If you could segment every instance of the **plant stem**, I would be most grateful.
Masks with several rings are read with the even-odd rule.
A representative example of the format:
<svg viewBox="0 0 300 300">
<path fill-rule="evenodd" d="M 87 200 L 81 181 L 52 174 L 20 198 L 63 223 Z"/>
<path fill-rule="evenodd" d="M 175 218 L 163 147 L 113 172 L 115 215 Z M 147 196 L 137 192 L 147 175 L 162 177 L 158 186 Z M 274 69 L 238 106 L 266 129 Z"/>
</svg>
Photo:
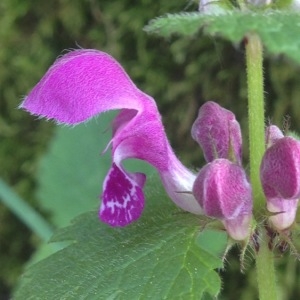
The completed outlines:
<svg viewBox="0 0 300 300">
<path fill-rule="evenodd" d="M 260 247 L 256 257 L 256 272 L 258 285 L 259 297 L 260 300 L 270 300 L 270 299 L 274 300 L 278 299 L 276 284 L 276 280 L 274 264 L 274 256 L 273 251 L 269 249 L 268 244 L 268 237 L 265 230 L 260 231 Z"/>
<path fill-rule="evenodd" d="M 247 78 L 248 86 L 248 111 L 249 133 L 250 163 L 250 175 L 254 198 L 254 212 L 255 214 L 265 206 L 265 201 L 260 180 L 260 176 L 259 172 L 260 168 L 260 164 L 265 150 L 264 119 L 264 100 L 263 77 L 263 67 L 262 62 L 263 58 L 261 41 L 257 35 L 252 34 L 247 37 L 246 50 Z"/>
<path fill-rule="evenodd" d="M 263 77 L 263 51 L 260 39 L 256 34 L 249 34 L 247 38 L 246 49 L 247 78 L 248 86 L 248 105 L 249 137 L 250 159 L 250 177 L 252 186 L 254 203 L 254 217 L 259 217 L 261 211 L 265 206 L 265 198 L 262 189 L 259 172 L 261 160 L 265 150 L 264 121 L 264 100 Z M 260 231 L 260 248 L 256 257 L 256 268 L 259 297 L 260 300 L 277 300 L 277 295 L 273 252 L 268 248 L 268 236 L 263 227 Z"/>
</svg>

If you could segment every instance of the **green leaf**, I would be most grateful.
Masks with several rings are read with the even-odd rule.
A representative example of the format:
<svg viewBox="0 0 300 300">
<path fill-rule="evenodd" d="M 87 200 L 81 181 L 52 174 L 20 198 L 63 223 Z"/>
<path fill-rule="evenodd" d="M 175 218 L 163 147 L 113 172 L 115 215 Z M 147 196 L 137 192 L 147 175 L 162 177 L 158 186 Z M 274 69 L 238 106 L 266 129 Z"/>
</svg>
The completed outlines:
<svg viewBox="0 0 300 300">
<path fill-rule="evenodd" d="M 146 192 L 147 206 L 142 218 L 130 226 L 123 228 L 112 228 L 98 221 L 97 212 L 90 212 L 77 217 L 70 226 L 59 230 L 52 240 L 56 242 L 67 241 L 73 241 L 67 247 L 29 268 L 23 277 L 14 299 L 18 300 L 43 299 L 198 299 L 207 294 L 214 296 L 220 292 L 220 279 L 214 269 L 223 267 L 220 257 L 220 249 L 225 250 L 225 233 L 221 233 L 219 245 L 223 247 L 202 247 L 199 238 L 201 234 L 199 217 L 178 210 L 165 194 L 157 179 L 152 178 L 148 183 Z"/>
<path fill-rule="evenodd" d="M 111 138 L 110 122 L 116 113 L 107 113 L 86 123 L 73 128 L 67 127 L 58 127 L 55 135 L 50 145 L 49 150 L 42 159 L 37 177 L 39 181 L 39 188 L 37 194 L 39 200 L 42 206 L 51 212 L 53 223 L 58 226 L 66 226 L 72 218 L 83 212 L 98 208 L 100 204 L 99 195 L 101 194 L 102 184 L 111 164 L 111 154 L 109 149 L 105 154 L 101 155 Z M 133 169 L 149 174 L 153 173 L 153 169 L 139 161 L 136 160 L 126 164 L 127 169 Z"/>
<path fill-rule="evenodd" d="M 194 35 L 202 28 L 204 33 L 211 36 L 220 36 L 229 40 L 235 43 L 241 42 L 248 33 L 257 33 L 261 38 L 263 43 L 268 51 L 273 55 L 284 54 L 295 61 L 300 63 L 300 57 L 299 53 L 300 45 L 300 14 L 284 11 L 265 11 L 256 13 L 252 12 L 246 13 L 236 12 L 220 15 L 206 15 L 199 13 L 192 13 L 170 14 L 151 21 L 145 28 L 146 31 L 158 34 L 165 37 L 169 37 L 173 34 L 188 35 Z"/>
</svg>

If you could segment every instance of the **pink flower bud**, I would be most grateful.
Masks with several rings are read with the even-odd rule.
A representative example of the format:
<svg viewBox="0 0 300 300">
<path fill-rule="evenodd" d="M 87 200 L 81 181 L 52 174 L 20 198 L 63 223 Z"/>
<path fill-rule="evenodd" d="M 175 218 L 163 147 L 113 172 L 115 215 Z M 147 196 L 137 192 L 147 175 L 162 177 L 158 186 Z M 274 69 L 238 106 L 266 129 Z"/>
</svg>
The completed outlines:
<svg viewBox="0 0 300 300">
<path fill-rule="evenodd" d="M 193 125 L 191 133 L 194 140 L 198 142 L 204 153 L 204 157 L 208 163 L 217 158 L 225 158 L 233 160 L 239 164 L 241 164 L 242 140 L 241 132 L 239 124 L 236 120 L 234 114 L 230 111 L 223 108 L 215 102 L 209 101 L 204 104 L 199 110 L 198 116 Z"/>
<path fill-rule="evenodd" d="M 222 221 L 231 237 L 237 240 L 243 240 L 249 235 L 252 207 L 252 189 L 245 172 L 242 167 L 225 159 L 216 159 L 202 168 L 199 173 L 194 183 L 193 189 L 193 193 L 196 199 L 200 204 L 205 214 L 210 217 L 219 219 Z"/>
<path fill-rule="evenodd" d="M 283 137 L 275 142 L 271 147 L 267 149 L 263 157 L 260 169 L 260 175 L 263 188 L 267 198 L 273 198 L 277 197 L 287 199 L 295 199 L 300 197 L 300 142 L 291 137 Z"/>
<path fill-rule="evenodd" d="M 281 230 L 289 228 L 293 223 L 295 219 L 298 203 L 298 199 L 300 196 L 300 142 L 291 137 L 276 138 L 277 134 L 270 134 L 272 135 L 270 139 L 272 146 L 267 149 L 263 157 L 260 169 L 260 174 L 262 185 L 267 201 L 267 208 L 271 213 L 279 213 L 269 218 L 270 221 L 276 229 Z"/>
</svg>

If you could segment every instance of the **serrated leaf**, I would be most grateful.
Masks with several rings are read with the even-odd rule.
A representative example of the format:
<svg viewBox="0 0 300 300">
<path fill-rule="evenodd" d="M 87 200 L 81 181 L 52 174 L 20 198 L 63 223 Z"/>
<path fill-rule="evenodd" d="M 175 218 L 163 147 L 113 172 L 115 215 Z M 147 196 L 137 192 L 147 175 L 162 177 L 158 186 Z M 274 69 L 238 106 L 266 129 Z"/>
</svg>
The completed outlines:
<svg viewBox="0 0 300 300">
<path fill-rule="evenodd" d="M 207 294 L 214 296 L 220 291 L 220 279 L 214 269 L 222 267 L 222 262 L 219 256 L 220 248 L 213 250 L 200 246 L 197 237 L 201 234 L 199 218 L 191 214 L 180 211 L 169 200 L 156 180 L 151 180 L 146 191 L 147 206 L 142 218 L 130 226 L 123 228 L 112 228 L 98 221 L 97 212 L 87 213 L 77 217 L 72 225 L 61 230 L 54 236 L 53 241 L 73 241 L 69 246 L 31 267 L 27 270 L 15 295 L 15 300 L 46 299 L 201 299 L 202 295 Z M 224 250 L 226 237 L 224 232 L 220 239 L 220 244 Z"/>
<path fill-rule="evenodd" d="M 284 54 L 300 64 L 300 39 L 296 37 L 300 36 L 300 14 L 284 11 L 266 11 L 264 12 L 250 12 L 248 13 L 236 12 L 220 15 L 206 15 L 199 13 L 192 13 L 170 14 L 151 21 L 145 28 L 146 31 L 158 34 L 165 37 L 169 37 L 173 34 L 188 35 L 193 35 L 203 29 L 205 34 L 215 36 L 220 36 L 229 40 L 235 43 L 241 42 L 246 35 L 251 32 L 257 33 L 260 37 L 267 50 L 273 55 Z"/>
</svg>

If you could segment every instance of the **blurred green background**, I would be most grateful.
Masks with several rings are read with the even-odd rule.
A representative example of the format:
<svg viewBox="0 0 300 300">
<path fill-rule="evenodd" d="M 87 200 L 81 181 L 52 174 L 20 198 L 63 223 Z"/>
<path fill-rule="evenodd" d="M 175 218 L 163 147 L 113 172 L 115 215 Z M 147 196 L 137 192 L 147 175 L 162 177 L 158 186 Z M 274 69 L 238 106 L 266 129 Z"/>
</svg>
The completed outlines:
<svg viewBox="0 0 300 300">
<path fill-rule="evenodd" d="M 188 166 L 199 168 L 203 162 L 202 154 L 197 145 L 190 137 L 190 128 L 202 103 L 207 100 L 215 100 L 235 113 L 243 128 L 245 165 L 247 165 L 247 120 L 246 85 L 243 47 L 199 34 L 191 38 L 174 37 L 168 40 L 146 34 L 142 29 L 152 19 L 162 14 L 197 10 L 197 3 L 189 1 L 162 1 L 156 2 L 148 0 L 55 0 L 47 1 L 1 0 L 0 7 L 0 176 L 24 199 L 50 220 L 52 211 L 40 200 L 40 194 L 35 192 L 39 185 L 39 171 L 41 158 L 51 147 L 50 142 L 57 129 L 53 124 L 43 120 L 39 120 L 16 108 L 23 98 L 40 78 L 51 64 L 64 50 L 81 47 L 100 49 L 110 53 L 122 64 L 139 88 L 156 98 L 170 140 L 176 152 Z M 291 129 L 300 131 L 300 67 L 282 57 L 268 57 L 266 52 L 265 68 L 266 104 L 266 117 L 273 123 L 281 127 L 288 122 Z M 40 243 L 39 238 L 34 234 L 5 206 L 0 201 L 0 300 L 9 298 L 11 292 L 26 263 Z M 249 271 L 246 276 L 239 274 L 238 251 L 233 251 L 227 269 L 228 273 L 222 273 L 224 281 L 223 299 L 254 299 L 255 281 L 249 258 Z M 299 268 L 293 259 L 279 265 L 284 286 L 282 299 L 293 299 L 300 294 Z M 94 149 L 99 153 L 103 149 Z M 99 192 L 101 187 L 99 180 Z"/>
</svg>

